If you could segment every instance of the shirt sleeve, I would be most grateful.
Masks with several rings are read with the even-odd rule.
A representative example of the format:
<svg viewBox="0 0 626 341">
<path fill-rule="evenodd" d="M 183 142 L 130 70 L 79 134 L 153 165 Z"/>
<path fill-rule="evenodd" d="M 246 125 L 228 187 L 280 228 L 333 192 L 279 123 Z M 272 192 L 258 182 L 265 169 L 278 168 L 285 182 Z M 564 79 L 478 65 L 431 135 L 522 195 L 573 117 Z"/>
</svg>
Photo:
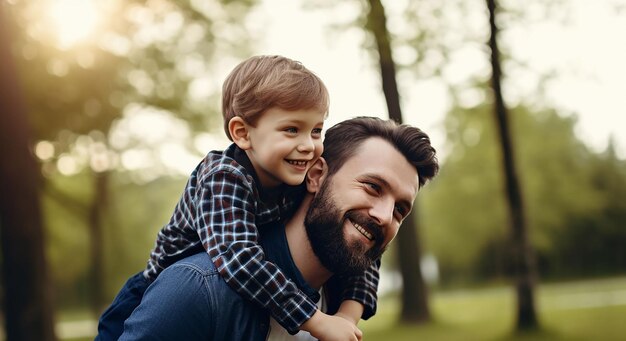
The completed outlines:
<svg viewBox="0 0 626 341">
<path fill-rule="evenodd" d="M 353 300 L 363 304 L 364 308 L 362 319 L 367 320 L 376 313 L 377 305 L 377 291 L 379 279 L 380 258 L 361 274 L 347 277 L 339 277 L 340 286 L 343 288 L 342 293 L 342 300 Z"/>
<path fill-rule="evenodd" d="M 269 310 L 270 314 L 291 334 L 298 332 L 300 326 L 313 316 L 317 309 L 316 304 L 290 280 L 282 272 L 276 265 L 266 260 L 262 247 L 258 243 L 258 232 L 255 222 L 256 204 L 250 182 L 239 170 L 218 170 L 209 175 L 197 189 L 198 200 L 197 213 L 198 221 L 196 225 L 198 233 L 204 247 L 227 284 L 241 296 Z"/>
</svg>

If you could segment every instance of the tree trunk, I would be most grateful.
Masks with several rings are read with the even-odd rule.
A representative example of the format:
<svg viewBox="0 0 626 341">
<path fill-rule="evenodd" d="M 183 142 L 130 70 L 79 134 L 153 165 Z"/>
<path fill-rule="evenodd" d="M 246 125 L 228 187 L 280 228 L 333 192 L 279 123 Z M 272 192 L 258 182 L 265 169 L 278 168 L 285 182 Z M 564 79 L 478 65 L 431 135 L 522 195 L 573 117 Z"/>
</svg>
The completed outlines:
<svg viewBox="0 0 626 341">
<path fill-rule="evenodd" d="M 0 4 L 0 90 L 0 145 L 2 149 L 0 153 L 0 224 L 3 270 L 4 303 L 6 339 L 10 341 L 31 340 L 55 340 L 51 297 L 44 250 L 44 233 L 39 196 L 40 177 L 38 171 L 38 166 L 29 148 L 30 138 L 26 109 L 19 89 L 17 76 L 11 54 L 10 35 L 6 27 L 7 21 L 3 19 L 3 5 Z"/>
<path fill-rule="evenodd" d="M 430 320 L 427 289 L 423 279 L 420 267 L 420 248 L 416 215 L 415 211 L 405 220 L 398 234 L 398 259 L 403 279 L 402 300 L 401 320 L 410 323 L 422 323 Z M 382 86 L 388 108 L 389 118 L 402 124 L 402 117 L 399 94 L 396 78 L 395 64 L 393 60 L 389 36 L 386 26 L 386 18 L 384 8 L 380 0 L 369 0 L 370 8 L 368 13 L 367 26 L 375 38 L 378 50 L 382 81 Z"/>
<path fill-rule="evenodd" d="M 509 126 L 507 109 L 504 103 L 501 87 L 501 72 L 499 51 L 497 43 L 496 6 L 495 0 L 486 0 L 490 16 L 490 34 L 489 45 L 491 52 L 492 76 L 491 81 L 493 92 L 495 108 L 494 112 L 502 149 L 502 155 L 506 192 L 512 230 L 512 265 L 515 272 L 515 280 L 517 299 L 517 330 L 525 330 L 539 328 L 534 301 L 535 264 L 532 249 L 529 242 L 525 217 L 523 198 L 519 181 L 516 171 L 513 146 Z"/>
<path fill-rule="evenodd" d="M 428 304 L 428 290 L 423 278 L 420 264 L 421 254 L 421 247 L 418 232 L 419 225 L 416 224 L 417 208 L 416 206 L 411 213 L 405 220 L 400 230 L 396 239 L 398 254 L 397 252 L 403 282 L 401 320 L 410 323 L 424 323 L 430 321 L 430 312 Z"/>
<path fill-rule="evenodd" d="M 91 265 L 91 296 L 92 310 L 96 317 L 102 313 L 106 303 L 106 296 L 104 290 L 104 269 L 103 236 L 103 218 L 108 202 L 108 182 L 110 173 L 106 171 L 104 172 L 93 172 L 94 180 L 94 193 L 91 206 L 89 210 L 88 224 L 89 228 Z"/>
</svg>

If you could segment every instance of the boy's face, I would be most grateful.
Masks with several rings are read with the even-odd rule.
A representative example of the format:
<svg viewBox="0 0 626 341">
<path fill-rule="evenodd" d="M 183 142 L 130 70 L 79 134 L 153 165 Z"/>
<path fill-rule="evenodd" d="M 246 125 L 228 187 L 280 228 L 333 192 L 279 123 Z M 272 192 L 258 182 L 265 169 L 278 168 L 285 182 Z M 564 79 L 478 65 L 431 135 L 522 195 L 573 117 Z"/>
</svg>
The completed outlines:
<svg viewBox="0 0 626 341">
<path fill-rule="evenodd" d="M 271 188 L 284 183 L 291 185 L 298 185 L 302 183 L 307 171 L 319 157 L 323 150 L 322 136 L 321 135 L 325 113 L 312 109 L 289 111 L 274 107 L 263 113 L 256 123 L 255 127 L 249 127 L 250 148 L 247 152 L 263 187 Z"/>
</svg>

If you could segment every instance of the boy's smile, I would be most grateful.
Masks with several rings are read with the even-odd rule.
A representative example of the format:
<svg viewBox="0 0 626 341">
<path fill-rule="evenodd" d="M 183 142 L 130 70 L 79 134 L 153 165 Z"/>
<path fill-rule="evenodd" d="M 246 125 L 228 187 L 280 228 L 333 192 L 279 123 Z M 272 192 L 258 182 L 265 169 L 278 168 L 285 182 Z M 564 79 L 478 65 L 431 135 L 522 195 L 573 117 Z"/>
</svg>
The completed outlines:
<svg viewBox="0 0 626 341">
<path fill-rule="evenodd" d="M 274 107 L 261 114 L 255 126 L 248 125 L 248 135 L 250 146 L 246 152 L 252 163 L 263 187 L 274 187 L 284 183 L 290 185 L 299 185 L 303 180 L 309 168 L 319 157 L 323 150 L 322 137 L 321 132 L 326 114 L 315 109 L 285 110 Z"/>
<path fill-rule="evenodd" d="M 306 170 L 306 165 L 307 167 L 308 160 L 299 161 L 297 160 L 286 160 L 286 162 L 298 169 L 301 169 Z"/>
</svg>

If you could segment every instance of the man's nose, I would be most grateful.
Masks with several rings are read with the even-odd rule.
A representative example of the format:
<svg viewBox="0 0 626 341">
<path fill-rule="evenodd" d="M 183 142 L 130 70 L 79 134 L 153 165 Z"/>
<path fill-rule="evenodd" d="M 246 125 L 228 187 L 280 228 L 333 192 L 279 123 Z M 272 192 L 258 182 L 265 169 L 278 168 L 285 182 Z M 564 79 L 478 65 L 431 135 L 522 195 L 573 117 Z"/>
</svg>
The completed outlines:
<svg viewBox="0 0 626 341">
<path fill-rule="evenodd" d="M 384 227 L 389 226 L 393 221 L 393 212 L 395 204 L 393 200 L 381 197 L 373 205 L 370 210 L 370 216 L 380 225 Z"/>
</svg>

